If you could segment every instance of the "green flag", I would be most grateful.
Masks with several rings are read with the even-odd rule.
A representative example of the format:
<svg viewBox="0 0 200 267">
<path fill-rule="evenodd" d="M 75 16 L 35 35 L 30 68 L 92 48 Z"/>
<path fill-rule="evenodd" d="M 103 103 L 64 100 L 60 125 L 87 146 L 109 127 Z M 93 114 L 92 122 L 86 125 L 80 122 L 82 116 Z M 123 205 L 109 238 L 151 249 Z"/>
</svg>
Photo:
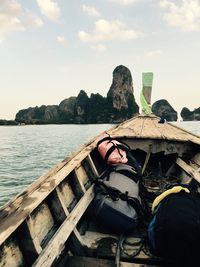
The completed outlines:
<svg viewBox="0 0 200 267">
<path fill-rule="evenodd" d="M 140 95 L 140 99 L 142 110 L 146 115 L 152 114 L 151 105 L 151 95 L 153 79 L 153 74 L 152 72 L 148 72 L 146 73 L 142 73 L 142 90 Z"/>
</svg>

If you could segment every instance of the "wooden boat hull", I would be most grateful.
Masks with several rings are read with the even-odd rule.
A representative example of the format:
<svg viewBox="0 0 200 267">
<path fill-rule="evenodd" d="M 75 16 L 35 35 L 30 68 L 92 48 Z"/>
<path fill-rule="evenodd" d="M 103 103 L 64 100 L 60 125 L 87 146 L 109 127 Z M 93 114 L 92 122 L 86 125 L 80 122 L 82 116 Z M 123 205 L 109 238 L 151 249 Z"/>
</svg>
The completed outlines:
<svg viewBox="0 0 200 267">
<path fill-rule="evenodd" d="M 94 179 L 98 179 L 105 170 L 106 166 L 97 151 L 96 147 L 97 139 L 94 138 L 78 150 L 70 157 L 65 159 L 52 168 L 49 172 L 42 176 L 24 191 L 13 199 L 0 210 L 0 267 L 39 266 L 96 266 L 113 266 L 117 253 L 119 236 L 103 231 L 93 217 L 92 208 L 92 201 L 94 197 Z M 179 181 L 187 183 L 192 179 L 200 180 L 200 155 L 200 137 L 183 130 L 169 123 L 159 124 L 159 118 L 153 116 L 138 116 L 110 129 L 108 133 L 117 139 L 127 143 L 131 148 L 133 154 L 143 166 L 144 178 L 144 184 L 147 189 L 161 192 L 167 183 L 173 182 L 174 174 L 178 174 Z M 162 259 L 159 259 L 140 249 L 140 237 L 133 235 L 126 237 L 132 245 L 126 245 L 120 256 L 122 266 L 153 266 L 154 264 L 162 266 Z"/>
</svg>

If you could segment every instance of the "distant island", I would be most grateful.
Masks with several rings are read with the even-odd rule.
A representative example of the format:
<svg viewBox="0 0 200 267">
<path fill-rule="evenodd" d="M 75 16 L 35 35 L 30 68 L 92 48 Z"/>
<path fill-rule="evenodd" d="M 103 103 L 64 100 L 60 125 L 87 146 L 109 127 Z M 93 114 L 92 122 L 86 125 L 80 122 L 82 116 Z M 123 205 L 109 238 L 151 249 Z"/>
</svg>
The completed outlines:
<svg viewBox="0 0 200 267">
<path fill-rule="evenodd" d="M 16 113 L 15 120 L 0 120 L 0 125 L 10 125 L 33 124 L 86 124 L 109 123 L 119 123 L 136 115 L 139 114 L 139 107 L 135 100 L 132 76 L 130 70 L 121 64 L 114 69 L 112 83 L 106 97 L 92 93 L 89 98 L 87 94 L 84 90 L 81 89 L 77 97 L 73 96 L 63 100 L 59 105 L 43 105 L 39 107 L 38 106 L 20 110 Z M 153 113 L 158 116 L 164 118 L 168 121 L 177 121 L 178 115 L 175 109 L 171 106 L 167 100 L 161 99 L 152 104 L 152 109 Z M 181 111 L 180 115 L 184 121 L 200 120 L 200 108 L 191 111 L 187 108 L 185 106 Z"/>
</svg>

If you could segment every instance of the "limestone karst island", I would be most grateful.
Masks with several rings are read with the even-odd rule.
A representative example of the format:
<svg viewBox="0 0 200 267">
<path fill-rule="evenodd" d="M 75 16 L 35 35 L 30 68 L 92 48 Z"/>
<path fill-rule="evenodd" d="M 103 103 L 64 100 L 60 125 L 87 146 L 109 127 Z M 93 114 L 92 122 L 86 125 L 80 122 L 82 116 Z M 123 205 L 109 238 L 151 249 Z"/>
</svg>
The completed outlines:
<svg viewBox="0 0 200 267">
<path fill-rule="evenodd" d="M 70 124 L 75 123 L 77 124 L 116 123 L 123 121 L 130 118 L 139 113 L 139 106 L 135 101 L 132 77 L 130 70 L 121 64 L 114 69 L 112 83 L 106 97 L 101 96 L 99 93 L 92 93 L 89 97 L 85 91 L 81 90 L 77 96 L 72 96 L 64 100 L 58 105 L 43 105 L 39 107 L 30 107 L 26 109 L 19 110 L 16 115 L 14 120 L 0 120 L 0 125 L 36 124 Z M 163 117 L 168 121 L 177 121 L 178 115 L 176 110 L 171 106 L 167 100 L 161 99 L 152 104 L 152 109 L 153 113 L 158 116 Z M 183 107 L 180 114 L 181 118 L 185 121 L 200 120 L 200 107 L 191 112 L 187 107 Z"/>
</svg>

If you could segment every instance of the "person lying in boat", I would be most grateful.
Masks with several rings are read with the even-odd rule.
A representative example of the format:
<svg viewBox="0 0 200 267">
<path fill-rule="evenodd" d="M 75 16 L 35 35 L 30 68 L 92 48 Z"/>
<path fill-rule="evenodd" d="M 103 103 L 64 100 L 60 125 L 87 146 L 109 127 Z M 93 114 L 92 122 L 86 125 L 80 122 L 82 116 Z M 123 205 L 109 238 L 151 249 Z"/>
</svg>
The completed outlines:
<svg viewBox="0 0 200 267">
<path fill-rule="evenodd" d="M 200 195 L 197 191 L 197 185 L 194 180 L 190 185 L 177 185 L 165 191 L 154 200 L 152 207 L 152 218 L 148 227 L 148 236 L 151 252 L 155 255 L 164 258 L 167 266 L 200 266 L 199 259 L 200 229 Z"/>
</svg>

